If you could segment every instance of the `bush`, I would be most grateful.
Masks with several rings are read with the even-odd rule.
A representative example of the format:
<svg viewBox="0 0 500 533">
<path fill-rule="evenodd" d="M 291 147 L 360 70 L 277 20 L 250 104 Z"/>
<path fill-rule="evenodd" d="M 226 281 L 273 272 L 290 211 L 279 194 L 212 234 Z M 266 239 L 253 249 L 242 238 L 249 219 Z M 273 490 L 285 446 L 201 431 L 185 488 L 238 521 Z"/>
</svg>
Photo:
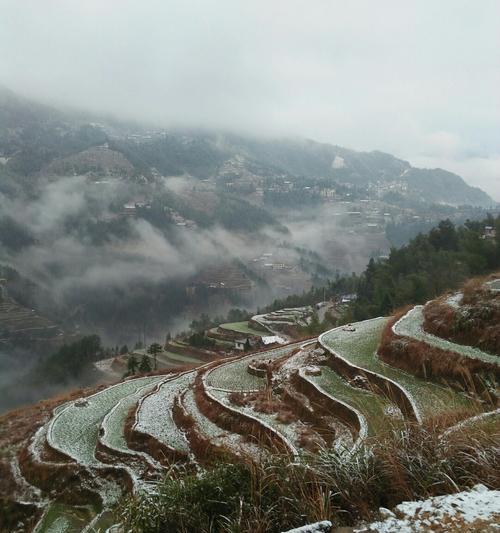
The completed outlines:
<svg viewBox="0 0 500 533">
<path fill-rule="evenodd" d="M 186 472 L 179 477 L 164 480 L 157 495 L 144 494 L 131 497 L 121 506 L 120 514 L 126 531 L 155 532 L 164 531 L 212 533 L 223 532 L 278 532 L 310 522 L 329 519 L 337 525 L 354 523 L 362 519 L 370 519 L 380 506 L 392 508 L 403 500 L 424 499 L 432 496 L 464 490 L 478 483 L 497 489 L 500 485 L 500 449 L 495 425 L 466 426 L 459 431 L 446 434 L 442 433 L 452 420 L 437 419 L 424 426 L 410 425 L 369 442 L 367 448 L 360 448 L 352 455 L 332 448 L 307 457 L 305 463 L 290 463 L 289 459 L 277 455 L 260 464 L 219 464 L 199 475 Z"/>
</svg>

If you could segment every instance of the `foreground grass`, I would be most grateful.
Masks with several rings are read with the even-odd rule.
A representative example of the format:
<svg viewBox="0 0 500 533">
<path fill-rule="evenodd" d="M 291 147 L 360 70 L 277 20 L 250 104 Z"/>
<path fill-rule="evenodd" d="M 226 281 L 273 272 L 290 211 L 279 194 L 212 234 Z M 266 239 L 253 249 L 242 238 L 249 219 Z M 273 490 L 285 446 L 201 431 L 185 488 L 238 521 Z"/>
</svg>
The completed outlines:
<svg viewBox="0 0 500 533">
<path fill-rule="evenodd" d="M 292 463 L 284 458 L 276 457 L 264 464 L 220 464 L 200 474 L 181 470 L 175 477 L 169 476 L 160 486 L 157 494 L 141 494 L 129 497 L 120 507 L 116 514 L 127 532 L 147 532 L 174 531 L 181 532 L 277 532 L 318 520 L 329 519 L 336 525 L 350 525 L 362 519 L 370 519 L 380 506 L 391 508 L 404 500 L 421 499 L 440 494 L 452 493 L 482 483 L 493 489 L 500 488 L 500 448 L 498 425 L 477 427 L 443 438 L 444 425 L 438 421 L 424 427 L 411 425 L 372 440 L 367 447 L 348 457 L 331 450 L 310 457 L 307 464 Z"/>
</svg>

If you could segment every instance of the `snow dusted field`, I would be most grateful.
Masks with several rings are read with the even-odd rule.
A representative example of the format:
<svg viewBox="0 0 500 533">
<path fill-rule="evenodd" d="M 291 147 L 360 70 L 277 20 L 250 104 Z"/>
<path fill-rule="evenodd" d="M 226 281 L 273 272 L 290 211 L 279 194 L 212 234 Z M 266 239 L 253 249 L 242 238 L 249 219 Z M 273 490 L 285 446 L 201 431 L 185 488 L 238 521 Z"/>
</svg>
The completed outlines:
<svg viewBox="0 0 500 533">
<path fill-rule="evenodd" d="M 236 433 L 229 432 L 221 428 L 201 413 L 197 407 L 193 389 L 189 389 L 184 396 L 183 401 L 183 405 L 187 413 L 192 416 L 201 433 L 210 439 L 213 444 L 227 448 L 234 454 L 239 455 L 243 452 L 254 457 L 258 457 L 262 454 L 262 450 L 257 446 L 253 444 L 245 442 L 244 437 Z"/>
<path fill-rule="evenodd" d="M 476 348 L 454 343 L 438 337 L 426 332 L 423 327 L 424 321 L 423 306 L 416 306 L 393 325 L 393 330 L 396 335 L 412 338 L 425 343 L 431 346 L 445 350 L 454 352 L 462 356 L 495 364 L 499 365 L 499 357 L 486 353 Z"/>
<path fill-rule="evenodd" d="M 198 409 L 195 399 L 193 389 L 189 389 L 185 394 L 183 398 L 183 405 L 187 413 L 195 420 L 196 424 L 203 434 L 211 439 L 216 444 L 220 444 L 220 440 L 223 440 L 229 433 L 215 424 L 201 413 Z"/>
<path fill-rule="evenodd" d="M 136 421 L 134 429 L 145 434 L 150 435 L 173 450 L 189 453 L 189 446 L 183 433 L 179 430 L 172 417 L 172 410 L 174 399 L 177 395 L 185 390 L 194 383 L 195 371 L 191 371 L 174 378 L 175 379 L 165 381 L 158 389 L 143 400 L 136 414 Z"/>
<path fill-rule="evenodd" d="M 276 414 L 268 414 L 256 411 L 251 406 L 236 406 L 229 401 L 229 393 L 222 391 L 211 391 L 222 403 L 267 425 L 283 436 L 285 440 L 292 444 L 291 448 L 298 448 L 297 440 L 298 438 L 298 431 L 304 424 L 300 422 L 293 422 L 289 424 L 285 424 L 276 419 Z"/>
<path fill-rule="evenodd" d="M 249 355 L 235 361 L 218 366 L 208 373 L 206 379 L 206 384 L 211 387 L 228 391 L 255 391 L 264 389 L 266 385 L 265 379 L 252 375 L 247 372 L 247 368 L 250 361 L 255 361 L 275 359 L 299 348 L 302 343 L 295 343 L 284 347 L 264 352 Z"/>
<path fill-rule="evenodd" d="M 124 431 L 125 421 L 130 409 L 144 396 L 154 389 L 163 378 L 160 378 L 153 383 L 139 389 L 133 394 L 127 396 L 118 402 L 115 406 L 104 418 L 101 426 L 104 431 L 100 441 L 106 446 L 112 449 L 125 453 L 135 453 L 130 450 L 126 441 Z"/>
<path fill-rule="evenodd" d="M 80 406 L 75 402 L 70 402 L 66 407 L 59 411 L 49 424 L 47 435 L 47 440 L 51 446 L 85 466 L 97 466 L 101 464 L 95 457 L 94 453 L 97 442 L 99 429 L 102 421 L 106 414 L 123 398 L 133 394 L 146 385 L 153 385 L 163 378 L 156 376 L 129 380 L 107 388 L 85 399 L 85 403 Z"/>
<path fill-rule="evenodd" d="M 460 492 L 456 494 L 435 497 L 425 500 L 404 502 L 398 505 L 393 512 L 381 508 L 383 520 L 355 530 L 356 532 L 401 533 L 409 533 L 431 531 L 496 531 L 500 529 L 500 490 L 489 490 L 483 485 L 476 485 L 472 490 Z M 466 529 L 475 525 L 475 529 Z"/>
<path fill-rule="evenodd" d="M 337 328 L 329 331 L 320 336 L 319 341 L 326 349 L 331 351 L 355 366 L 378 374 L 394 382 L 402 388 L 413 405 L 419 417 L 433 416 L 438 412 L 452 411 L 467 406 L 469 402 L 466 397 L 454 391 L 416 377 L 398 369 L 385 364 L 377 357 L 377 349 L 380 342 L 382 332 L 387 322 L 387 318 L 378 318 L 361 322 L 355 324 L 355 331 L 347 331 L 342 328 Z"/>
<path fill-rule="evenodd" d="M 500 279 L 496 279 L 486 283 L 487 286 L 491 291 L 498 292 L 500 291 Z"/>
<path fill-rule="evenodd" d="M 312 450 L 311 444 L 328 445 L 349 455 L 372 440 L 366 437 L 381 435 L 385 430 L 402 428 L 403 416 L 397 405 L 380 393 L 353 386 L 355 382 L 346 380 L 326 365 L 329 358 L 338 357 L 365 375 L 376 374 L 400 388 L 410 400 L 420 421 L 425 417 L 466 407 L 470 404 L 469 400 L 457 392 L 416 377 L 382 362 L 376 354 L 387 319 L 380 318 L 354 324 L 352 328 L 337 328 L 323 334 L 318 341 L 324 348 L 318 348 L 316 339 L 212 363 L 174 375 L 150 376 L 125 381 L 75 402 L 69 402 L 55 409 L 52 420 L 37 432 L 28 450 L 34 459 L 42 458 L 46 443 L 86 467 L 98 482 L 96 486 L 104 501 L 104 508 L 111 518 L 113 505 L 123 494 L 121 483 L 98 469 L 104 465 L 94 456 L 98 441 L 109 448 L 102 456 L 107 469 L 126 470 L 133 481 L 132 491 L 154 492 L 162 467 L 147 454 L 153 451 L 147 438 L 137 438 L 138 451 L 129 449 L 124 432 L 127 416 L 135 406 L 135 431 L 152 437 L 169 449 L 178 451 L 184 460 L 203 463 L 196 434 L 176 425 L 171 414 L 177 397 L 185 411 L 194 421 L 197 432 L 216 446 L 224 447 L 235 455 L 250 456 L 258 461 L 272 453 L 265 442 L 247 442 L 247 436 L 225 430 L 203 415 L 197 407 L 194 386 L 197 374 L 203 380 L 208 402 L 218 403 L 242 418 L 253 419 L 253 427 L 260 426 L 281 451 L 284 443 L 294 461 L 307 461 L 305 450 Z M 384 533 L 421 531 L 454 526 L 454 532 L 481 519 L 481 526 L 500 519 L 500 491 L 488 491 L 484 486 L 477 486 L 472 490 L 451 496 L 436 497 L 422 502 L 404 502 L 391 511 L 381 510 L 380 521 L 358 530 Z M 101 518 L 91 509 L 80 518 L 78 508 L 52 506 L 42 520 L 50 527 L 39 531 L 71 531 L 77 521 L 96 521 Z M 267 380 L 250 374 L 248 368 L 249 362 L 275 360 L 283 356 L 289 356 L 274 374 L 269 393 L 253 395 L 244 406 L 232 392 L 259 392 L 267 388 Z M 428 341 L 429 337 L 422 329 L 422 307 L 416 307 L 394 326 L 396 334 Z M 318 392 L 342 404 L 353 412 L 359 420 L 359 432 L 353 431 L 344 423 L 345 412 L 338 404 L 326 414 L 320 410 L 313 412 Z M 444 439 L 466 426 L 498 420 L 497 413 L 486 413 L 458 424 L 439 435 Z M 303 527 L 296 531 L 328 531 L 329 526 L 325 523 Z M 454 350 L 478 351 L 437 339 L 439 347 L 450 343 Z M 459 294 L 450 296 L 450 305 L 459 305 Z M 309 380 L 309 387 L 299 388 L 299 378 Z M 299 391 L 295 400 L 303 404 L 301 409 L 290 399 Z M 19 468 L 13 472 L 22 484 Z M 261 409 L 275 412 L 267 413 L 256 411 L 255 404 Z M 193 439 L 193 454 L 188 438 Z M 280 318 L 292 316 L 282 312 Z M 316 428 L 311 420 L 321 426 Z"/>
<path fill-rule="evenodd" d="M 402 420 L 402 415 L 398 407 L 384 397 L 359 388 L 350 386 L 345 380 L 328 367 L 322 367 L 322 373 L 318 376 L 303 376 L 307 379 L 313 382 L 321 389 L 328 394 L 346 404 L 354 410 L 359 412 L 362 417 L 361 426 L 366 425 L 368 435 L 372 435 L 390 428 L 398 419 Z M 390 417 L 389 413 L 397 413 L 397 417 Z"/>
</svg>

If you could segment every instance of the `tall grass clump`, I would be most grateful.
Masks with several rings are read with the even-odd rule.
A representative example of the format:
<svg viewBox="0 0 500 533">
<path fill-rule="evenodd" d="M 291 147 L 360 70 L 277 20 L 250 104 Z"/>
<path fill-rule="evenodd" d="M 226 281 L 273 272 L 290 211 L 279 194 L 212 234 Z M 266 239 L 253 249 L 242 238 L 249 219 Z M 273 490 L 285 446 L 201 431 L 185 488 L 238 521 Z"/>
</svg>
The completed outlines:
<svg viewBox="0 0 500 533">
<path fill-rule="evenodd" d="M 275 456 L 263 463 L 218 464 L 197 474 L 187 472 L 179 477 L 165 479 L 157 493 L 131 496 L 119 509 L 120 519 L 127 531 L 148 533 L 164 531 L 189 532 L 273 533 L 328 518 L 336 525 L 351 525 L 362 519 L 370 520 L 381 506 L 391 508 L 404 500 L 420 499 L 467 489 L 480 482 L 493 489 L 500 489 L 500 434 L 497 423 L 466 427 L 447 434 L 443 420 L 436 420 L 424 426 L 409 425 L 368 441 L 354 453 L 343 450 L 328 449 L 302 458 L 301 462 L 291 462 L 288 456 Z"/>
</svg>

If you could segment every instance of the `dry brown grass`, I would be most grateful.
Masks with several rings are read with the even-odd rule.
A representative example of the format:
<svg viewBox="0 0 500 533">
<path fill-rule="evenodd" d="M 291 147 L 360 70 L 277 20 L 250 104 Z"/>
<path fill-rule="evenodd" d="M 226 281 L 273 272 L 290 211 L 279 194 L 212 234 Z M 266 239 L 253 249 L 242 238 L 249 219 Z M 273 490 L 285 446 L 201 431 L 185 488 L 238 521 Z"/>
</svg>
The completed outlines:
<svg viewBox="0 0 500 533">
<path fill-rule="evenodd" d="M 462 302 L 466 305 L 477 303 L 479 301 L 483 301 L 488 299 L 492 294 L 490 291 L 485 288 L 485 284 L 489 277 L 477 277 L 479 278 L 474 278 L 467 281 L 463 284 L 462 289 L 463 297 Z"/>
<path fill-rule="evenodd" d="M 208 465 L 218 461 L 228 461 L 236 459 L 236 455 L 227 448 L 213 444 L 210 439 L 202 431 L 195 420 L 186 410 L 183 404 L 185 392 L 175 397 L 172 412 L 172 417 L 177 426 L 184 431 L 188 439 L 191 450 L 194 454 L 199 462 Z"/>
<path fill-rule="evenodd" d="M 485 290 L 483 285 L 475 283 L 468 289 L 467 300 L 463 302 L 468 308 L 462 312 L 458 311 L 445 303 L 442 298 L 429 303 L 424 309 L 424 329 L 430 333 L 457 343 L 476 347 L 484 351 L 500 356 L 500 294 Z"/>
<path fill-rule="evenodd" d="M 403 500 L 416 500 L 467 489 L 480 482 L 493 489 L 500 488 L 500 450 L 498 428 L 486 427 L 465 428 L 457 435 L 442 437 L 449 420 L 436 420 L 430 425 L 411 424 L 373 439 L 370 445 L 370 452 L 361 448 L 351 456 L 331 449 L 323 449 L 311 454 L 307 463 L 292 462 L 284 457 L 275 457 L 268 461 L 231 465 L 221 464 L 201 475 L 166 482 L 164 489 L 156 496 L 129 501 L 121 514 L 129 531 L 199 531 L 203 533 L 229 531 L 241 532 L 276 533 L 304 523 L 327 519 L 333 521 L 336 526 L 352 526 L 362 520 L 372 520 L 379 507 L 393 508 Z M 302 444 L 307 445 L 309 436 L 304 432 Z M 199 498 L 210 493 L 216 494 L 217 498 Z M 214 500 L 223 507 L 211 505 Z"/>
<path fill-rule="evenodd" d="M 420 341 L 395 335 L 392 329 L 393 324 L 404 314 L 404 311 L 395 315 L 387 324 L 384 330 L 378 352 L 381 359 L 388 364 L 401 369 L 421 378 L 438 381 L 446 386 L 450 386 L 460 391 L 466 391 L 493 405 L 497 404 L 497 399 L 491 387 L 491 382 L 500 383 L 500 368 L 496 365 L 479 360 L 461 356 L 457 353 L 430 346 Z"/>
<path fill-rule="evenodd" d="M 236 412 L 221 404 L 212 400 L 207 394 L 203 382 L 203 373 L 199 371 L 195 380 L 194 393 L 197 406 L 201 413 L 214 423 L 230 432 L 240 434 L 273 451 L 280 454 L 285 454 L 289 453 L 288 446 L 280 436 L 253 418 L 248 416 L 241 412 Z M 237 395 L 233 396 L 244 406 L 246 403 L 245 395 Z"/>
</svg>

